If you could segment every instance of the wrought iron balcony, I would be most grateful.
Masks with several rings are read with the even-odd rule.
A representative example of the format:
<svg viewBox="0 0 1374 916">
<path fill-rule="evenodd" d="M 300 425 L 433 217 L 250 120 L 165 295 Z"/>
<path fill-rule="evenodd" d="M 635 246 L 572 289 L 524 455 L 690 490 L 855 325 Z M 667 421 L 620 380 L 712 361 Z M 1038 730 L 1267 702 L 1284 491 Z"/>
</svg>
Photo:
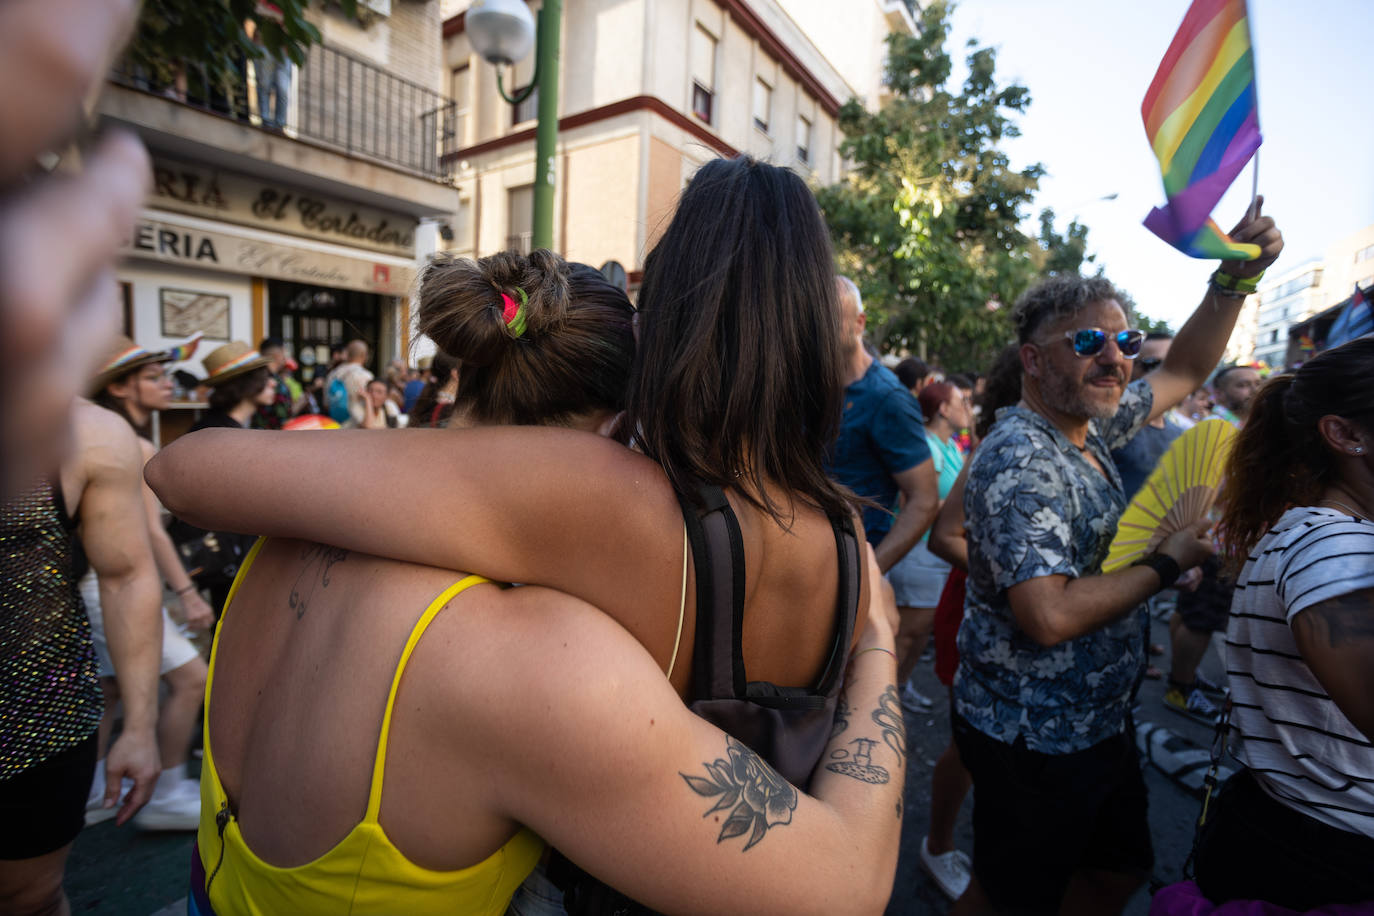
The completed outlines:
<svg viewBox="0 0 1374 916">
<path fill-rule="evenodd" d="M 110 76 L 113 82 L 130 88 L 159 95 L 178 103 L 242 121 L 261 129 L 312 142 L 435 180 L 449 182 L 451 173 L 445 157 L 456 150 L 456 103 L 431 89 L 387 71 L 351 53 L 326 45 L 311 46 L 304 67 L 292 67 L 282 126 L 273 126 L 272 112 L 259 111 L 258 67 L 250 60 L 241 69 L 243 80 L 226 90 L 208 86 L 193 73 L 178 79 L 176 85 L 166 85 L 120 64 Z"/>
</svg>

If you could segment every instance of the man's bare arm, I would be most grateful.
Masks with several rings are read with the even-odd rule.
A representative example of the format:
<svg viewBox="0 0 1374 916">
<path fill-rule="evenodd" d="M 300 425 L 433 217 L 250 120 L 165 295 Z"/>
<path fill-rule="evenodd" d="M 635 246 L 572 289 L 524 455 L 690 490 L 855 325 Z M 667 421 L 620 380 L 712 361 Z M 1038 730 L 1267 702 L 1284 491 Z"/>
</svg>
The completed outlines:
<svg viewBox="0 0 1374 916">
<path fill-rule="evenodd" d="M 1330 599 L 1299 612 L 1291 621 L 1292 632 L 1303 659 L 1331 698 L 1356 728 L 1369 740 L 1374 741 L 1374 588 L 1366 588 Z"/>
<path fill-rule="evenodd" d="M 125 711 L 123 731 L 107 755 L 107 802 L 118 795 L 122 776 L 134 779 L 135 787 L 118 814 L 118 823 L 125 823 L 149 798 L 160 770 L 155 735 L 161 643 L 161 588 L 148 538 L 141 480 L 142 454 L 132 429 L 120 416 L 83 402 L 76 407 L 77 459 L 85 463 L 86 486 L 79 502 L 80 534 L 83 548 L 98 579 L 106 636 Z"/>
<path fill-rule="evenodd" d="M 181 561 L 181 557 L 162 523 L 162 508 L 151 488 L 140 480 L 140 488 L 142 493 L 150 543 L 157 570 L 162 579 L 178 598 L 188 624 L 198 629 L 208 629 L 214 622 L 213 612 L 200 595 Z M 139 444 L 145 465 L 157 452 L 150 442 L 140 439 Z"/>
<path fill-rule="evenodd" d="M 885 573 L 911 550 L 929 528 L 939 510 L 938 483 L 933 461 L 928 458 L 914 467 L 892 476 L 903 496 L 903 504 L 887 534 L 874 549 L 880 569 Z"/>
<path fill-rule="evenodd" d="M 1160 576 L 1152 569 L 1143 566 L 1128 568 L 1111 573 L 1077 579 L 1062 575 L 1041 576 L 1018 583 L 1007 590 L 1008 602 L 1019 627 L 1036 642 L 1047 647 L 1096 631 L 1129 612 L 1160 590 Z M 1171 556 L 1183 571 L 1192 568 L 1215 551 L 1209 537 L 1205 537 L 1206 521 L 1172 534 L 1161 546 L 1159 552 Z"/>
</svg>

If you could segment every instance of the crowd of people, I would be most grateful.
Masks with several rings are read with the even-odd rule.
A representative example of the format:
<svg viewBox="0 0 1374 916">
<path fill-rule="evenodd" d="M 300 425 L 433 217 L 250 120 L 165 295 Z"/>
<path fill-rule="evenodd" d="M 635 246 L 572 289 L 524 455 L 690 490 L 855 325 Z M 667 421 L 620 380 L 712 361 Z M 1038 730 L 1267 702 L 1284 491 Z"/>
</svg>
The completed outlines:
<svg viewBox="0 0 1374 916">
<path fill-rule="evenodd" d="M 1105 277 L 1048 276 L 1014 305 L 1015 338 L 989 367 L 940 367 L 871 350 L 860 287 L 835 271 L 826 227 L 810 190 L 793 172 L 745 157 L 709 162 L 697 172 L 647 261 L 636 302 L 596 271 L 545 251 L 429 261 L 418 280 L 419 329 L 438 348 L 429 365 L 373 371 L 365 341 L 344 342 L 328 370 L 303 381 L 281 341 L 223 343 L 200 359 L 203 409 L 193 431 L 157 452 L 151 420 L 171 402 L 168 366 L 185 355 L 114 336 L 105 277 L 146 182 L 146 156 L 126 137 L 99 147 L 79 174 L 18 177 L 36 154 L 64 137 L 101 62 L 1 111 L 0 182 L 22 182 L 0 208 L 0 368 L 43 383 L 44 399 L 0 386 L 0 913 L 65 912 L 64 864 L 82 825 L 103 817 L 196 835 L 187 887 L 190 913 L 418 913 L 879 912 L 889 904 L 906 806 L 907 711 L 949 702 L 952 734 L 933 771 L 921 863 L 960 913 L 1119 913 L 1154 869 L 1148 800 L 1130 719 L 1154 650 L 1171 652 L 1165 707 L 1225 727 L 1240 770 L 1203 809 L 1191 874 L 1154 894 L 1152 912 L 1200 914 L 1247 905 L 1278 913 L 1374 906 L 1374 388 L 1374 338 L 1352 341 L 1266 380 L 1253 366 L 1218 365 L 1243 301 L 1284 246 L 1275 223 L 1256 209 L 1230 233 L 1261 256 L 1219 264 L 1196 311 L 1175 336 L 1142 333 Z M 1238 426 L 1217 515 L 1172 533 L 1126 570 L 1101 571 L 1125 505 L 1183 429 L 1212 416 Z M 0 68 L 43 66 L 30 50 L 73 40 L 19 0 L 0 9 Z M 78 205 L 99 217 L 60 264 L 18 237 L 69 231 L 50 215 Z M 116 3 L 75 27 L 86 46 L 116 47 L 132 10 Z M 1226 683 L 1205 680 L 1198 665 L 1217 631 L 1225 631 Z M 911 681 L 929 644 L 947 697 L 925 697 Z M 408 500 L 377 479 L 392 468 L 424 469 Z M 954 822 L 972 792 L 973 849 L 956 848 Z M 1148 644 L 1150 610 L 1170 614 L 1170 650 Z"/>
</svg>

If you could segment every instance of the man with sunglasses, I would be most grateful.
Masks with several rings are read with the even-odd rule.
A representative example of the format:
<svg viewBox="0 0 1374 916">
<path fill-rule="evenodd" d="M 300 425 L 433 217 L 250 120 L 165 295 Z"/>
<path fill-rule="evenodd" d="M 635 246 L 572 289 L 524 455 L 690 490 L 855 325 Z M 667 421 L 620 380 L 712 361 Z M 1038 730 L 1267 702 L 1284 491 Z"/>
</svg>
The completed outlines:
<svg viewBox="0 0 1374 916">
<path fill-rule="evenodd" d="M 1214 550 L 1199 526 L 1176 533 L 1138 565 L 1104 576 L 1100 566 L 1128 497 L 1110 453 L 1201 385 L 1222 354 L 1248 289 L 1282 249 L 1282 238 L 1271 218 L 1255 216 L 1238 225 L 1230 237 L 1260 246 L 1262 256 L 1249 262 L 1226 261 L 1210 281 L 1207 294 L 1154 371 L 1128 384 L 1132 361 L 1141 355 L 1145 333 L 1130 328 L 1117 291 L 1104 277 L 1053 276 L 1026 293 L 1012 311 L 1020 344 L 1022 402 L 1004 410 L 971 461 L 964 499 L 969 560 L 965 619 L 959 633 L 960 664 L 954 686 L 956 743 L 975 784 L 973 880 L 953 912 L 1119 912 L 1153 865 L 1144 784 L 1126 720 L 1133 688 L 1144 665 L 1145 627 L 1140 605 Z"/>
</svg>

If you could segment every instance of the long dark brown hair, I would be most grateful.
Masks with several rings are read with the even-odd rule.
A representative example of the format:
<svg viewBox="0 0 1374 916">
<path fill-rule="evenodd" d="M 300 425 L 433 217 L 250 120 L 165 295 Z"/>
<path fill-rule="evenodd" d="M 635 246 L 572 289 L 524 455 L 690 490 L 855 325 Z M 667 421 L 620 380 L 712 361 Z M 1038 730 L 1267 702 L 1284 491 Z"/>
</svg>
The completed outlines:
<svg viewBox="0 0 1374 916">
<path fill-rule="evenodd" d="M 640 335 L 623 430 L 663 467 L 676 491 L 694 493 L 694 480 L 732 489 L 784 526 L 790 524 L 794 495 L 835 516 L 849 512 L 850 495 L 826 476 L 822 459 L 838 429 L 845 380 L 834 262 L 827 231 L 812 193 L 794 172 L 745 157 L 707 162 L 692 178 L 666 231 L 646 260 L 640 295 Z M 786 506 L 769 495 L 768 480 L 782 488 Z"/>
<path fill-rule="evenodd" d="M 524 256 L 510 251 L 473 261 L 440 255 L 427 265 L 420 277 L 419 328 L 445 353 L 462 361 L 455 412 L 474 422 L 507 425 L 561 425 L 595 410 L 623 410 L 634 349 L 633 308 L 624 292 L 587 265 L 570 263 L 542 248 Z M 503 294 L 516 303 L 524 292 L 524 333 L 515 334 L 505 321 Z"/>
<path fill-rule="evenodd" d="M 987 375 L 983 394 L 977 400 L 980 412 L 975 423 L 975 434 L 979 439 L 986 438 L 996 418 L 996 411 L 1015 404 L 1021 400 L 1021 379 L 1020 346 L 1014 343 L 1006 346 L 997 356 Z"/>
<path fill-rule="evenodd" d="M 1321 417 L 1338 415 L 1374 433 L 1374 338 L 1364 338 L 1327 351 L 1302 365 L 1295 373 L 1273 377 L 1255 394 L 1245 424 L 1234 441 L 1219 502 L 1222 514 L 1218 527 L 1229 570 L 1237 573 L 1252 548 L 1289 507 L 1315 505 L 1339 473 L 1335 457 L 1317 427 Z"/>
</svg>

